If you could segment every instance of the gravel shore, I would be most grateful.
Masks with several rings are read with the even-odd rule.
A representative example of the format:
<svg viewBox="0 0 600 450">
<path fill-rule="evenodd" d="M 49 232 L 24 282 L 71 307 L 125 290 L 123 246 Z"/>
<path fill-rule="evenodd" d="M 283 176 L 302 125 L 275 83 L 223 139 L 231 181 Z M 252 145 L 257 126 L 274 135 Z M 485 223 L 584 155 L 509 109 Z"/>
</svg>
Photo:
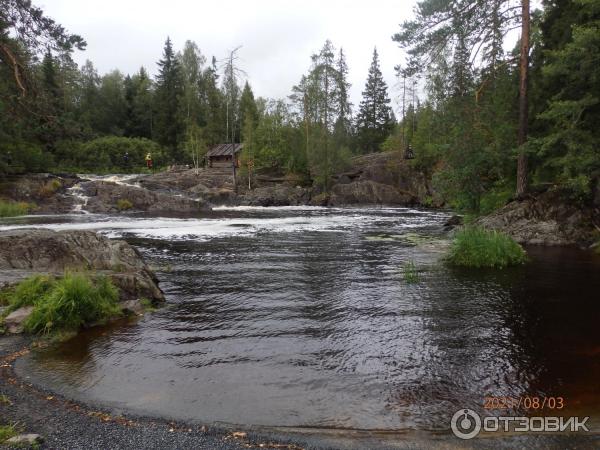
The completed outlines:
<svg viewBox="0 0 600 450">
<path fill-rule="evenodd" d="M 0 423 L 16 423 L 21 432 L 40 434 L 44 440 L 39 449 L 144 449 L 209 449 L 213 450 L 254 449 L 306 450 L 347 449 L 429 449 L 433 448 L 454 449 L 488 448 L 493 449 L 533 448 L 562 449 L 568 448 L 589 449 L 600 449 L 600 435 L 596 433 L 584 435 L 511 435 L 501 438 L 491 437 L 475 439 L 471 441 L 461 441 L 445 433 L 396 432 L 389 433 L 343 430 L 320 430 L 245 427 L 228 428 L 175 422 L 157 418 L 138 417 L 133 415 L 114 416 L 101 408 L 72 401 L 20 379 L 13 370 L 15 360 L 29 351 L 30 339 L 20 336 L 0 336 L 0 397 Z"/>
</svg>

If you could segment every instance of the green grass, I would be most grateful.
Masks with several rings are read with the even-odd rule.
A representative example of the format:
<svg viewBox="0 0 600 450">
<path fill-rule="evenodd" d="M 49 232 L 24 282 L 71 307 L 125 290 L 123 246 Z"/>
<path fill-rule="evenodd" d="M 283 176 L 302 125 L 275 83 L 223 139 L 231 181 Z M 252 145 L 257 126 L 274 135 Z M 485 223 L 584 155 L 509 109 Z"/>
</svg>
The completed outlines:
<svg viewBox="0 0 600 450">
<path fill-rule="evenodd" d="M 447 262 L 452 265 L 457 266 L 480 268 L 484 267 L 495 268 L 501 268 L 525 263 L 527 259 L 526 253 L 522 247 L 509 236 L 501 232 L 486 230 L 480 227 L 466 227 L 457 232 L 446 257 Z"/>
<path fill-rule="evenodd" d="M 0 444 L 2 444 L 6 441 L 12 437 L 17 436 L 18 432 L 16 425 L 12 424 L 14 425 L 0 425 Z"/>
<path fill-rule="evenodd" d="M 119 199 L 117 202 L 117 208 L 121 211 L 123 211 L 131 209 L 133 206 L 132 202 L 126 199 Z"/>
<path fill-rule="evenodd" d="M 24 323 L 25 330 L 31 333 L 57 333 L 74 331 L 87 324 L 101 323 L 109 318 L 121 314 L 118 305 L 118 291 L 107 277 L 92 278 L 88 275 L 83 273 L 66 273 L 62 278 L 56 279 L 47 276 L 37 275 L 24 280 L 15 287 L 9 297 L 9 310 L 11 311 L 23 306 L 34 305 L 34 310 Z"/>
<path fill-rule="evenodd" d="M 34 208 L 34 205 L 29 203 L 23 202 L 14 202 L 10 201 L 0 200 L 0 217 L 13 217 L 18 216 L 25 215 L 30 212 L 30 210 Z"/>
<path fill-rule="evenodd" d="M 418 269 L 416 265 L 413 261 L 409 261 L 404 264 L 403 270 L 404 282 L 411 284 L 418 283 L 420 280 L 420 275 Z"/>
<path fill-rule="evenodd" d="M 11 312 L 19 308 L 26 306 L 31 306 L 35 304 L 37 300 L 45 296 L 52 286 L 55 281 L 50 276 L 44 275 L 34 275 L 22 281 L 9 291 L 6 296 L 9 304 L 8 312 Z"/>
</svg>

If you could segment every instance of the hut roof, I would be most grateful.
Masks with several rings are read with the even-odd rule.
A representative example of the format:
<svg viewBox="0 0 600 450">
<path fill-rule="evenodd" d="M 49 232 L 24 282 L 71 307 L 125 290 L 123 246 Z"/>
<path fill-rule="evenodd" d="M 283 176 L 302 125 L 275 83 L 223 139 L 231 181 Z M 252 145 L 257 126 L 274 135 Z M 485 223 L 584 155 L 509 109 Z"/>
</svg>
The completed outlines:
<svg viewBox="0 0 600 450">
<path fill-rule="evenodd" d="M 210 149 L 205 155 L 209 157 L 216 156 L 231 156 L 241 151 L 243 147 L 243 144 L 217 144 Z"/>
</svg>

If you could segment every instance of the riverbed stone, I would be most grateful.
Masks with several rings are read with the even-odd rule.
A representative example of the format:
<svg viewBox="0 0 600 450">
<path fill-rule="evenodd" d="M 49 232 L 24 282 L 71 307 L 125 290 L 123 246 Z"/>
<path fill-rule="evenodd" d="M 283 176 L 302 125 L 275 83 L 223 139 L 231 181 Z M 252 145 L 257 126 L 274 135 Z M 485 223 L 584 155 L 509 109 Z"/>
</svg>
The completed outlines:
<svg viewBox="0 0 600 450">
<path fill-rule="evenodd" d="M 39 444 L 43 442 L 43 439 L 41 435 L 32 433 L 25 434 L 21 434 L 11 437 L 5 442 L 10 445 L 20 445 L 18 446 Z"/>
<path fill-rule="evenodd" d="M 22 333 L 24 331 L 23 326 L 26 319 L 30 316 L 33 311 L 34 307 L 32 306 L 26 306 L 18 309 L 14 311 L 4 318 L 4 323 L 8 332 L 14 334 Z"/>
<path fill-rule="evenodd" d="M 139 299 L 135 299 L 131 300 L 128 300 L 124 302 L 121 303 L 121 308 L 124 312 L 131 313 L 139 315 L 139 314 L 143 314 L 145 308 L 144 307 L 141 300 Z"/>
</svg>

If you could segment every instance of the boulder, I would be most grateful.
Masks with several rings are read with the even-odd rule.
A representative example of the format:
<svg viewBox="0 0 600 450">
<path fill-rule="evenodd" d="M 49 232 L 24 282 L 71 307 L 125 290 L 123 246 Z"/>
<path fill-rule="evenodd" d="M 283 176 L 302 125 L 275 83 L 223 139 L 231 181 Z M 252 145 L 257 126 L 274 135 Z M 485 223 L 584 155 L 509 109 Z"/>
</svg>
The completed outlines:
<svg viewBox="0 0 600 450">
<path fill-rule="evenodd" d="M 588 246 L 597 240 L 597 232 L 595 224 L 600 223 L 600 210 L 596 207 L 585 207 L 575 204 L 558 191 L 551 189 L 540 194 L 513 201 L 496 211 L 485 217 L 478 219 L 476 223 L 486 228 L 501 231 L 510 235 L 519 243 L 526 244 L 560 246 L 561 245 L 573 245 Z"/>
<path fill-rule="evenodd" d="M 0 272 L 3 278 L 10 279 L 10 272 L 15 272 L 21 278 L 33 273 L 43 273 L 62 274 L 65 270 L 74 269 L 94 270 L 107 275 L 119 289 L 121 301 L 144 297 L 156 301 L 163 301 L 164 297 L 154 274 L 145 263 L 137 250 L 126 242 L 121 240 L 112 240 L 91 231 L 74 230 L 70 231 L 56 231 L 44 229 L 31 229 L 0 232 Z"/>
<path fill-rule="evenodd" d="M 33 311 L 34 307 L 32 306 L 26 306 L 18 309 L 14 311 L 4 318 L 4 323 L 8 332 L 15 334 L 23 332 L 23 324 L 26 319 L 30 316 Z"/>
<path fill-rule="evenodd" d="M 102 270 L 139 271 L 148 270 L 136 249 L 124 241 L 120 240 L 112 240 L 90 231 L 75 230 L 71 231 L 56 231 L 44 229 L 24 229 L 0 232 L 0 269 L 29 269 L 44 272 L 60 272 L 71 268 L 76 269 L 80 268 Z"/>
</svg>

